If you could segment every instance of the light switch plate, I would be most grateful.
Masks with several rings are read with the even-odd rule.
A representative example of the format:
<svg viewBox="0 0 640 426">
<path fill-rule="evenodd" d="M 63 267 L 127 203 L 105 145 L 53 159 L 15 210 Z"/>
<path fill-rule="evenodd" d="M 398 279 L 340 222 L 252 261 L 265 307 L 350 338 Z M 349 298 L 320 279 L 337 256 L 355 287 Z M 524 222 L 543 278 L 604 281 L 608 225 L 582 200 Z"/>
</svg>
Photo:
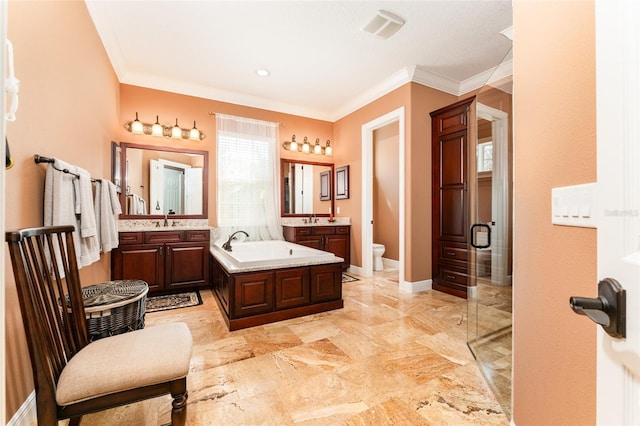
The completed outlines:
<svg viewBox="0 0 640 426">
<path fill-rule="evenodd" d="M 583 184 L 571 186 L 552 188 L 552 209 L 551 216 L 552 224 L 557 225 L 597 228 L 597 223 L 595 215 L 596 209 L 595 210 L 596 183 Z"/>
</svg>

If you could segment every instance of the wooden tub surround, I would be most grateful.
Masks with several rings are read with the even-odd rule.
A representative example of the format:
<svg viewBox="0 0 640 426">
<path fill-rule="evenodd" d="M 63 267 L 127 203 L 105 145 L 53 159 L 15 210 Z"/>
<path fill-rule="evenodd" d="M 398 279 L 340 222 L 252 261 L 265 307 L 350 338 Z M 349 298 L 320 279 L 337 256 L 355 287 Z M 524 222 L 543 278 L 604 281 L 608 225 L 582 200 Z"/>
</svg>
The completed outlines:
<svg viewBox="0 0 640 426">
<path fill-rule="evenodd" d="M 231 331 L 341 308 L 344 306 L 342 295 L 342 258 L 335 257 L 329 260 L 316 261 L 280 266 L 240 267 L 222 253 L 222 247 L 211 245 L 210 274 L 215 298 L 221 309 L 227 327 Z"/>
</svg>

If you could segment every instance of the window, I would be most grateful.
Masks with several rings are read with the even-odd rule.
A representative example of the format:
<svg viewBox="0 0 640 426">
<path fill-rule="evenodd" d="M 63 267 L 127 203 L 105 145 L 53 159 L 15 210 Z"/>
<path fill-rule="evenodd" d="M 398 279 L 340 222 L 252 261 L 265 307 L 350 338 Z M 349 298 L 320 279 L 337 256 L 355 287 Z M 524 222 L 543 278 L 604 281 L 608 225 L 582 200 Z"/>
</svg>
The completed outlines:
<svg viewBox="0 0 640 426">
<path fill-rule="evenodd" d="M 492 147 L 492 141 L 477 144 L 477 172 L 489 172 L 493 170 Z"/>
<path fill-rule="evenodd" d="M 227 234 L 236 229 L 242 229 L 249 233 L 252 239 L 283 239 L 279 221 L 280 215 L 278 167 L 279 163 L 278 131 L 277 124 L 217 114 L 217 225 Z"/>
</svg>

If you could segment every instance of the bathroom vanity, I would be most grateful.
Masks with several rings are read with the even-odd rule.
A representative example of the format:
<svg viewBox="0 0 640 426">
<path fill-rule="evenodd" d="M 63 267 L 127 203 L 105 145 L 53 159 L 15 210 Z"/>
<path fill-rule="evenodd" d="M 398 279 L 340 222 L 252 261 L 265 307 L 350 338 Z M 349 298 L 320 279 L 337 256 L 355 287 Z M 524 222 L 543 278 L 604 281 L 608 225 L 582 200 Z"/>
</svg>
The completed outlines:
<svg viewBox="0 0 640 426">
<path fill-rule="evenodd" d="M 307 224 L 283 225 L 283 233 L 286 240 L 298 244 L 313 248 L 330 252 L 343 259 L 342 269 L 345 270 L 350 266 L 350 225 L 333 225 L 329 222 L 320 218 L 321 222 Z"/>
<path fill-rule="evenodd" d="M 119 233 L 119 247 L 112 251 L 111 260 L 111 280 L 138 279 L 147 282 L 150 295 L 166 294 L 196 289 L 209 286 L 209 251 L 210 231 L 206 229 L 176 229 L 163 231 L 135 231 Z"/>
</svg>

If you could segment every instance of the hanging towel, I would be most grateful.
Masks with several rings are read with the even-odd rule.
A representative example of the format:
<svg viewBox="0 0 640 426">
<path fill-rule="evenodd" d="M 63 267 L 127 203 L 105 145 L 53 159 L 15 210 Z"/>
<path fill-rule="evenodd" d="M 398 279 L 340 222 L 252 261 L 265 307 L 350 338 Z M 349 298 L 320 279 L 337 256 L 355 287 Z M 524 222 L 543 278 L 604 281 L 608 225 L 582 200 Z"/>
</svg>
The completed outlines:
<svg viewBox="0 0 640 426">
<path fill-rule="evenodd" d="M 118 199 L 115 185 L 109 181 L 104 179 L 96 184 L 95 207 L 97 225 L 99 230 L 98 234 L 99 244 L 101 252 L 108 252 L 117 247 L 119 241 L 118 236 L 117 219 L 117 215 L 122 213 L 121 207 Z"/>
<path fill-rule="evenodd" d="M 78 179 L 72 174 L 61 171 L 66 169 L 75 174 L 76 167 L 54 158 L 54 164 L 47 164 L 45 179 L 44 202 L 44 226 L 53 226 L 72 225 L 76 227 L 76 231 L 79 229 L 75 212 L 75 181 Z M 80 236 L 79 232 L 74 232 L 73 234 L 76 257 L 80 258 Z M 64 276 L 64 272 L 62 268 L 62 263 L 58 262 L 61 275 Z M 79 269 L 82 266 L 78 264 Z M 58 251 L 56 247 L 56 255 Z"/>
<path fill-rule="evenodd" d="M 79 259 L 79 263 L 85 266 L 98 261 L 100 257 L 100 251 L 98 237 L 98 231 L 96 223 L 96 214 L 94 206 L 93 188 L 90 175 L 88 171 L 76 166 L 78 177 L 77 181 L 78 191 L 76 194 L 76 213 L 79 206 L 79 222 L 81 249 L 81 255 Z"/>
<path fill-rule="evenodd" d="M 131 205 L 131 213 L 129 214 L 138 215 L 143 215 L 147 214 L 146 201 L 141 197 L 136 194 L 132 194 Z"/>
</svg>

